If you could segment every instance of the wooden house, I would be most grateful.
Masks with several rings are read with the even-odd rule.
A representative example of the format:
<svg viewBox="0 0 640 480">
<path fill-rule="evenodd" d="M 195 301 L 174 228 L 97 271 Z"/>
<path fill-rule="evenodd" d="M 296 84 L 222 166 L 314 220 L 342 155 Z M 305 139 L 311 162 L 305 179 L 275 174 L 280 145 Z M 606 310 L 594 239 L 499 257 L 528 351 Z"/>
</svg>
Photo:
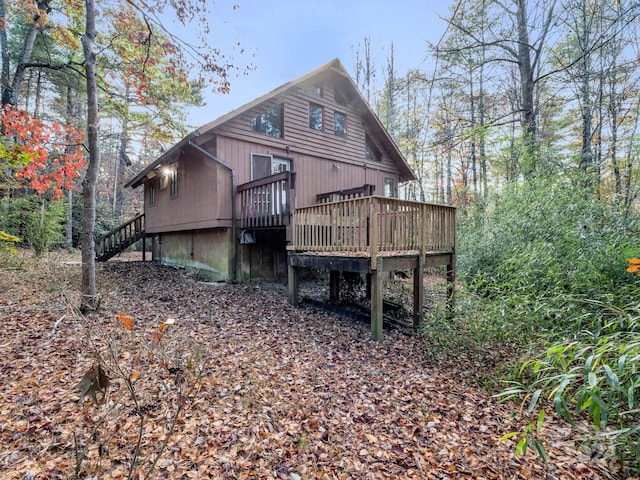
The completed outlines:
<svg viewBox="0 0 640 480">
<path fill-rule="evenodd" d="M 144 214 L 108 234 L 97 246 L 98 259 L 104 259 L 142 236 L 151 237 L 154 261 L 196 269 L 213 280 L 237 282 L 289 275 L 290 301 L 297 304 L 297 278 L 299 268 L 325 268 L 331 271 L 332 297 L 336 296 L 338 271 L 358 271 L 373 279 L 374 338 L 381 338 L 381 312 L 374 311 L 381 299 L 382 274 L 376 277 L 377 272 L 413 268 L 420 282 L 425 263 L 444 263 L 452 273 L 455 255 L 455 208 L 398 200 L 398 184 L 416 179 L 410 167 L 337 58 L 319 68 L 260 97 L 190 133 L 129 181 L 127 186 L 144 188 Z M 422 288 L 416 288 L 415 314 L 419 319 L 422 306 Z"/>
</svg>

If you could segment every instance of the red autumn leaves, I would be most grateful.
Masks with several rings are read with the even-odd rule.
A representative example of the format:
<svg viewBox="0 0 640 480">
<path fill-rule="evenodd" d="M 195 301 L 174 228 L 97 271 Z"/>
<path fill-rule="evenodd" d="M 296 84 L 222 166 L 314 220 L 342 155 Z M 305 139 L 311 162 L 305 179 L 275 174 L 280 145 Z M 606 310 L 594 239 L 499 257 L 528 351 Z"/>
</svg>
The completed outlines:
<svg viewBox="0 0 640 480">
<path fill-rule="evenodd" d="M 69 124 L 64 126 L 57 124 L 50 125 L 20 109 L 5 104 L 0 110 L 0 127 L 3 133 L 0 146 L 0 161 L 4 161 L 17 170 L 15 176 L 19 179 L 23 179 L 39 194 L 51 191 L 55 200 L 62 198 L 63 190 L 71 190 L 74 186 L 80 170 L 86 166 L 83 154 L 83 132 Z"/>
</svg>

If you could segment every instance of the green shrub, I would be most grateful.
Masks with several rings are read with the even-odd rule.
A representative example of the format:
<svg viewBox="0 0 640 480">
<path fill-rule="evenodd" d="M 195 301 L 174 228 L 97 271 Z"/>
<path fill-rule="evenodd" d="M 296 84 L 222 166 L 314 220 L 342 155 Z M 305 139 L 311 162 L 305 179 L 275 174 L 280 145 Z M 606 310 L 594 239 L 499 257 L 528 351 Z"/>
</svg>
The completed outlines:
<svg viewBox="0 0 640 480">
<path fill-rule="evenodd" d="M 41 196 L 35 195 L 29 195 L 14 199 L 3 199 L 1 208 L 3 220 L 0 228 L 19 237 L 23 246 L 34 248 L 36 254 L 40 255 L 46 252 L 54 245 L 63 241 L 65 214 L 65 206 L 63 202 L 52 202 Z"/>
</svg>

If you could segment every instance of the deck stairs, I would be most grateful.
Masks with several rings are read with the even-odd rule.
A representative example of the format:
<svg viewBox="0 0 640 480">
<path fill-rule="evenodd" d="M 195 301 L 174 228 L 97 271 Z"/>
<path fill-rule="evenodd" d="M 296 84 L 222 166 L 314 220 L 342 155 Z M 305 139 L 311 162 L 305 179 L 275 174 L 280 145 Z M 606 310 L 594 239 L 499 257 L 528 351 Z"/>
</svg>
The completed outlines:
<svg viewBox="0 0 640 480">
<path fill-rule="evenodd" d="M 125 223 L 113 229 L 108 233 L 97 240 L 95 248 L 96 254 L 96 260 L 100 262 L 105 261 L 122 252 L 127 248 L 145 237 L 144 212 L 129 220 Z"/>
</svg>

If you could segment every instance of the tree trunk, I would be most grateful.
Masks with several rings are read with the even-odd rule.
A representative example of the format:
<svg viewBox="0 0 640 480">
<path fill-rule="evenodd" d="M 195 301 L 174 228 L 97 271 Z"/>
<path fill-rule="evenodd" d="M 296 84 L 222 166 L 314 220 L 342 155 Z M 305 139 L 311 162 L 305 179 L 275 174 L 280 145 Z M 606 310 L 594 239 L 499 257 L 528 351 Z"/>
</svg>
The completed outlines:
<svg viewBox="0 0 640 480">
<path fill-rule="evenodd" d="M 22 45 L 13 79 L 10 82 L 8 76 L 5 83 L 4 75 L 3 73 L 2 94 L 1 99 L 3 104 L 17 105 L 18 96 L 24 77 L 26 69 L 25 65 L 30 59 L 34 47 L 36 36 L 38 32 L 38 24 L 40 17 L 37 13 L 29 24 Z M 37 4 L 38 9 L 48 12 L 50 12 L 49 0 L 39 0 Z M 5 64 L 3 59 L 3 71 Z M 9 68 L 7 61 L 7 69 Z"/>
<path fill-rule="evenodd" d="M 99 169 L 100 158 L 98 144 L 98 132 L 99 124 L 96 75 L 96 58 L 94 50 L 94 44 L 96 36 L 96 25 L 95 0 L 85 0 L 86 16 L 86 31 L 82 38 L 85 63 L 87 94 L 87 138 L 89 157 L 86 175 L 82 184 L 83 205 L 82 228 L 82 279 L 81 292 L 82 296 L 81 311 L 91 311 L 97 309 L 99 304 L 96 294 L 95 259 L 95 244 L 94 235 L 96 212 L 95 195 Z"/>
<path fill-rule="evenodd" d="M 527 159 L 529 163 L 526 170 L 530 172 L 536 168 L 536 162 L 535 158 L 536 150 L 537 131 L 536 118 L 534 107 L 534 70 L 532 64 L 528 30 L 527 0 L 516 0 L 517 12 L 516 11 L 517 22 L 517 30 L 518 40 L 517 57 L 520 76 L 520 99 L 521 121 L 523 133 L 525 149 L 526 153 L 531 157 Z"/>
</svg>

